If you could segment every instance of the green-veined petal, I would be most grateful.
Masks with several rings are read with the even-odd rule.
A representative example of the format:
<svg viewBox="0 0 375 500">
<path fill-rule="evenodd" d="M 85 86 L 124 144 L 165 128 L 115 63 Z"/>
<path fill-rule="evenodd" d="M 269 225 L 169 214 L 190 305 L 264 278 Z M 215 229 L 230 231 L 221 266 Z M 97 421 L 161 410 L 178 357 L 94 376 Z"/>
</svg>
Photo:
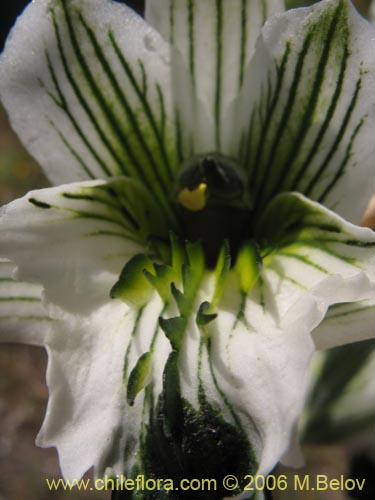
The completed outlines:
<svg viewBox="0 0 375 500">
<path fill-rule="evenodd" d="M 122 178 L 111 181 L 90 181 L 30 192 L 23 198 L 1 208 L 2 235 L 0 246 L 1 255 L 8 257 L 19 266 L 18 279 L 42 284 L 46 290 L 46 299 L 65 309 L 79 311 L 87 307 L 91 310 L 104 301 L 108 300 L 110 291 L 127 260 L 137 253 L 143 252 L 151 236 L 162 237 L 165 230 L 163 220 L 157 217 L 157 210 L 141 186 L 131 179 Z"/>
<path fill-rule="evenodd" d="M 334 303 L 375 297 L 374 254 L 375 237 L 372 231 L 353 226 L 331 212 L 299 195 L 282 195 L 269 209 L 259 225 L 260 241 L 264 242 L 258 258 L 254 250 L 241 254 L 240 264 L 231 270 L 219 260 L 218 269 L 210 275 L 202 276 L 191 309 L 184 300 L 185 290 L 173 294 L 181 315 L 164 320 L 161 324 L 175 352 L 165 367 L 163 393 L 149 426 L 146 451 L 155 450 L 148 462 L 139 467 L 157 475 L 182 474 L 186 450 L 195 458 L 200 453 L 185 436 L 193 418 L 206 450 L 216 449 L 206 432 L 211 418 L 217 433 L 225 431 L 236 443 L 239 437 L 243 447 L 238 455 L 231 456 L 231 464 L 240 473 L 247 462 L 247 470 L 267 473 L 288 448 L 290 436 L 300 412 L 309 378 L 309 362 L 315 347 L 309 334 L 323 319 L 328 307 Z M 243 278 L 240 273 L 253 271 L 257 266 L 243 264 L 246 258 L 262 262 L 257 280 Z M 203 461 L 200 465 L 200 472 L 207 475 L 211 465 Z M 156 459 L 163 450 L 168 450 L 162 464 Z M 215 469 L 220 472 L 226 464 L 215 462 Z M 209 315 L 206 322 L 201 319 L 202 314 Z M 166 427 L 159 427 L 162 421 Z"/>
<path fill-rule="evenodd" d="M 268 272 L 268 281 L 276 301 L 283 303 L 283 296 L 293 303 L 293 294 L 297 298 L 300 293 L 308 290 L 317 301 L 318 306 L 325 315 L 324 304 L 328 300 L 332 304 L 373 299 L 373 287 L 375 280 L 375 233 L 371 230 L 350 224 L 334 213 L 299 194 L 280 194 L 269 206 L 259 223 L 259 238 L 265 242 L 262 251 L 264 265 Z M 325 339 L 319 335 L 319 348 L 330 347 L 349 340 L 343 331 L 340 342 L 340 332 L 335 330 L 334 338 Z M 356 331 L 352 335 L 353 341 L 368 338 L 368 331 Z M 351 287 L 334 290 L 335 284 L 341 282 L 353 283 Z M 327 286 L 326 292 L 320 289 L 320 282 Z M 284 307 L 279 313 L 281 318 L 286 310 Z M 297 315 L 303 314 L 302 306 Z M 340 298 L 333 300 L 335 296 Z"/>
<path fill-rule="evenodd" d="M 280 191 L 299 191 L 331 208 L 348 220 L 357 223 L 375 189 L 375 178 L 373 172 L 373 132 L 375 116 L 375 102 L 369 97 L 375 93 L 374 82 L 375 61 L 374 28 L 358 14 L 348 0 L 330 0 L 321 2 L 310 8 L 292 10 L 271 19 L 265 26 L 253 61 L 248 68 L 249 76 L 238 105 L 243 111 L 244 131 L 241 137 L 240 155 L 249 175 L 249 188 L 252 193 L 257 211 L 262 212 L 268 201 Z"/>
<path fill-rule="evenodd" d="M 16 268 L 14 264 L 4 259 L 0 259 L 0 342 L 20 342 L 28 344 L 40 345 L 44 345 L 49 337 L 54 322 L 49 316 L 42 302 L 42 286 L 32 283 L 17 281 L 14 277 Z"/>
<path fill-rule="evenodd" d="M 227 108 L 242 87 L 246 68 L 252 56 L 257 38 L 263 25 L 269 16 L 283 10 L 283 0 L 232 0 L 228 2 L 224 0 L 147 0 L 146 5 L 146 20 L 163 34 L 164 38 L 171 43 L 175 51 L 173 55 L 174 85 L 181 126 L 187 146 L 187 150 L 191 154 L 190 146 L 195 153 L 201 152 L 206 153 L 211 150 L 222 151 L 222 130 Z M 188 143 L 191 138 L 194 144 Z"/>
<path fill-rule="evenodd" d="M 218 320 L 212 322 L 211 344 L 212 348 L 212 364 L 216 380 L 227 400 L 241 417 L 256 453 L 260 473 L 267 473 L 288 448 L 290 437 L 302 406 L 309 375 L 308 366 L 315 347 L 310 336 L 311 332 L 323 319 L 329 306 L 336 303 L 367 299 L 375 295 L 374 251 L 375 234 L 370 230 L 351 225 L 333 213 L 297 194 L 282 195 L 272 203 L 259 224 L 259 241 L 263 241 L 258 259 L 251 250 L 246 258 L 261 261 L 259 276 L 253 287 L 243 288 L 253 280 L 244 280 L 242 275 L 255 267 L 241 263 L 230 272 L 238 275 L 241 292 L 236 292 L 227 281 L 222 301 L 218 305 Z M 320 347 L 341 343 L 349 338 L 344 331 L 341 337 L 335 330 L 333 338 L 321 340 Z M 350 336 L 351 341 L 367 338 L 369 333 L 355 329 Z M 201 378 L 208 384 L 210 379 L 207 375 Z M 215 327 L 220 333 L 215 336 Z M 249 419 L 246 425 L 245 414 Z"/>
<path fill-rule="evenodd" d="M 13 126 L 25 144 L 55 184 L 120 175 L 128 175 L 140 181 L 146 186 L 165 211 L 169 212 L 168 199 L 176 163 L 175 157 L 176 143 L 174 136 L 174 115 L 171 96 L 169 48 L 163 38 L 128 7 L 106 0 L 36 0 L 30 4 L 17 23 L 7 44 L 0 63 L 0 94 L 4 105 L 8 110 Z"/>
<path fill-rule="evenodd" d="M 330 347 L 355 341 L 355 336 L 364 340 L 368 338 L 375 338 L 375 300 L 365 300 L 359 302 L 339 304 L 330 307 L 324 320 L 313 332 L 314 341 L 318 349 L 322 348 L 326 349 Z"/>
<path fill-rule="evenodd" d="M 162 415 L 165 420 L 171 419 L 173 446 L 168 443 L 167 435 L 159 442 L 161 429 L 150 426 L 152 448 L 160 451 L 167 446 L 171 464 L 165 459 L 162 473 L 166 474 L 184 450 L 178 439 L 189 427 L 189 417 L 194 413 L 196 422 L 202 422 L 202 440 L 207 439 L 205 449 L 211 449 L 212 444 L 205 433 L 210 412 L 214 408 L 226 424 L 216 422 L 218 433 L 225 426 L 237 429 L 236 439 L 241 435 L 243 463 L 239 455 L 230 459 L 238 473 L 246 462 L 248 470 L 267 474 L 287 449 L 294 426 L 301 410 L 309 378 L 309 362 L 315 349 L 310 333 L 323 319 L 329 306 L 334 303 L 365 299 L 375 295 L 374 255 L 375 235 L 371 230 L 353 226 L 326 209 L 300 195 L 285 195 L 274 201 L 259 224 L 259 241 L 263 242 L 257 256 L 255 251 L 241 252 L 239 262 L 232 270 L 220 263 L 212 276 L 203 279 L 191 317 L 197 315 L 196 324 L 174 317 L 161 324 L 179 358 L 171 359 L 166 374 L 172 373 L 173 384 L 164 386 L 164 400 L 171 398 L 173 411 L 169 416 L 163 404 L 156 417 Z M 203 310 L 210 314 L 215 313 L 206 323 L 199 318 Z M 253 273 L 258 266 L 254 279 L 244 279 L 243 273 Z M 207 475 L 210 465 L 205 463 L 200 468 Z M 179 294 L 175 294 L 176 300 L 186 308 Z M 192 455 L 199 452 L 190 443 Z M 246 265 L 246 258 L 256 262 Z M 356 338 L 360 341 L 360 332 L 356 332 Z M 211 307 L 207 308 L 201 305 L 211 303 Z M 215 464 L 217 470 L 224 466 Z M 160 473 L 161 469 L 151 470 Z"/>
<path fill-rule="evenodd" d="M 231 269 L 224 251 L 214 272 L 205 270 L 203 252 L 199 244 L 182 246 L 174 240 L 170 265 L 150 264 L 153 256 L 146 246 L 148 235 L 155 225 L 148 218 L 147 202 L 129 203 L 127 187 L 135 181 L 128 180 L 83 183 L 33 193 L 5 208 L 1 215 L 5 225 L 0 252 L 20 265 L 19 276 L 43 284 L 47 301 L 67 310 L 55 327 L 53 340 L 48 342 L 49 357 L 48 380 L 51 396 L 39 443 L 58 447 L 64 476 L 71 478 L 81 475 L 93 464 L 100 475 L 109 467 L 113 473 L 135 475 L 139 472 L 152 477 L 186 477 L 186 470 L 200 478 L 233 473 L 243 478 L 250 473 L 268 473 L 288 447 L 290 437 L 302 405 L 308 379 L 308 365 L 315 346 L 309 334 L 322 320 L 329 306 L 337 303 L 375 299 L 374 255 L 375 237 L 372 231 L 355 227 L 300 195 L 285 195 L 274 200 L 257 226 L 257 244 L 247 242 L 239 253 L 237 263 Z M 79 59 L 69 21 L 74 19 L 84 47 L 91 43 L 91 51 L 97 54 L 96 67 L 104 69 L 102 53 L 95 44 L 94 32 L 72 6 L 90 4 L 71 0 L 57 7 L 55 17 L 64 23 L 53 32 L 59 42 L 59 28 L 66 32 L 69 50 Z M 321 3 L 327 15 L 330 4 L 340 20 L 347 3 L 339 1 Z M 64 74 L 63 54 L 58 44 L 54 49 Z M 155 236 L 166 237 L 161 217 L 155 216 L 160 225 Z M 136 288 L 133 294 L 125 282 L 131 276 Z M 216 89 L 216 102 L 221 117 L 221 93 Z M 216 129 L 213 144 L 219 147 L 221 132 Z M 140 276 L 132 276 L 131 262 Z M 312 10 L 312 25 L 319 10 Z M 163 196 L 155 198 L 163 208 Z M 326 22 L 329 26 L 333 17 L 326 15 Z M 134 141 L 141 141 L 134 128 Z M 58 92 L 52 70 L 50 77 Z M 110 289 L 114 300 L 109 303 Z M 217 16 L 217 32 L 221 22 Z M 47 5 L 40 0 L 35 5 Z"/>
<path fill-rule="evenodd" d="M 47 347 L 49 357 L 47 380 L 50 395 L 45 419 L 37 440 L 38 445 L 45 447 L 55 446 L 58 450 L 61 469 L 64 477 L 71 480 L 79 478 L 94 465 L 95 474 L 102 477 L 104 473 L 116 475 L 130 474 L 136 460 L 140 445 L 140 437 L 144 429 L 143 415 L 147 413 L 143 396 L 139 395 L 131 407 L 127 402 L 127 384 L 130 373 L 143 353 L 155 350 L 153 366 L 154 379 L 151 388 L 160 393 L 162 372 L 170 347 L 158 324 L 158 317 L 163 306 L 160 301 L 156 296 L 144 309 L 132 310 L 120 301 L 108 302 L 88 315 L 67 315 L 57 324 L 54 340 Z"/>
<path fill-rule="evenodd" d="M 309 333 L 320 322 L 331 304 L 344 301 L 366 299 L 375 295 L 373 277 L 367 268 L 373 266 L 375 237 L 372 231 L 352 226 L 319 205 L 299 195 L 283 195 L 269 208 L 260 224 L 261 248 L 242 253 L 239 266 L 229 267 L 225 251 L 214 271 L 205 271 L 202 247 L 198 244 L 187 244 L 185 249 L 173 238 L 171 266 L 154 265 L 154 271 L 144 259 L 147 281 L 158 292 L 144 305 L 128 307 L 122 300 L 129 301 L 128 294 L 122 295 L 121 277 L 117 290 L 121 292 L 111 305 L 105 302 L 86 313 L 81 309 L 79 316 L 65 315 L 61 330 L 49 344 L 50 362 L 48 381 L 52 396 L 40 438 L 40 444 L 58 447 L 64 475 L 70 477 L 82 473 L 93 464 L 100 475 L 107 466 L 119 474 L 182 478 L 193 473 L 195 477 L 219 477 L 233 471 L 242 477 L 251 472 L 268 473 L 289 447 L 289 439 L 302 406 L 309 377 L 308 366 L 315 347 Z M 32 207 L 48 214 L 50 198 L 38 199 L 34 192 Z M 95 305 L 95 288 L 86 287 L 85 291 Z M 240 272 L 251 273 L 252 279 L 238 279 Z M 37 269 L 33 279 L 43 281 L 43 273 Z M 84 271 L 95 276 L 97 269 L 88 267 Z M 97 281 L 104 293 L 106 283 Z M 53 297 L 55 303 L 62 305 L 60 297 Z M 256 260 L 253 264 L 244 262 L 246 258 Z M 66 390 L 74 388 L 74 397 Z"/>
</svg>

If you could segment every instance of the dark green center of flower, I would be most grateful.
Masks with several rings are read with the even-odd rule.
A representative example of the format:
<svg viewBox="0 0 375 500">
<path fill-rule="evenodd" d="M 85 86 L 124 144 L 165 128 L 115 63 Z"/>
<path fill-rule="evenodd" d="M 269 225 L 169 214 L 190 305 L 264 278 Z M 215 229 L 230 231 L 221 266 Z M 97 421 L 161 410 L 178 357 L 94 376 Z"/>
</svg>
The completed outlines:
<svg viewBox="0 0 375 500">
<path fill-rule="evenodd" d="M 235 255 L 242 242 L 249 238 L 251 231 L 250 226 L 251 205 L 248 194 L 245 188 L 245 179 L 240 166 L 234 159 L 215 153 L 211 153 L 194 157 L 183 165 L 176 185 L 175 201 L 184 237 L 191 242 L 201 241 L 207 258 L 207 263 L 210 267 L 215 264 L 219 253 L 225 240 L 229 241 L 232 255 Z"/>
</svg>

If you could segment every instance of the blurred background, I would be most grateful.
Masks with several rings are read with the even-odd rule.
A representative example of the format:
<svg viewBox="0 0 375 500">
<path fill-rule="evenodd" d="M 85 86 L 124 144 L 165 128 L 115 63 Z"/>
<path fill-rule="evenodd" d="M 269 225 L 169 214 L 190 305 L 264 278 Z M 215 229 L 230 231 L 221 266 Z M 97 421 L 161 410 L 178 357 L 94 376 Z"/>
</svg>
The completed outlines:
<svg viewBox="0 0 375 500">
<path fill-rule="evenodd" d="M 61 478 L 55 449 L 40 449 L 35 446 L 34 441 L 43 419 L 49 392 L 45 384 L 46 355 L 43 349 L 2 344 L 0 348 L 0 500 L 32 500 L 65 499 L 76 500 L 88 498 L 95 500 L 110 500 L 110 493 L 66 491 L 49 492 L 44 479 Z M 342 473 L 349 477 L 366 478 L 366 487 L 362 493 L 356 491 L 349 495 L 340 491 L 320 494 L 310 492 L 305 494 L 289 491 L 283 495 L 282 499 L 345 500 L 350 498 L 365 499 L 375 499 L 374 437 L 375 433 L 375 418 L 366 431 L 343 440 L 337 437 L 338 423 L 330 420 L 328 413 L 320 411 L 319 415 L 309 424 L 314 430 L 316 438 L 305 446 L 307 464 L 300 474 L 327 474 L 333 478 Z M 48 186 L 48 182 L 38 166 L 27 154 L 10 128 L 5 114 L 0 106 L 0 205 L 19 197 L 30 190 Z M 354 349 L 350 347 L 332 352 L 328 361 L 328 374 L 334 370 L 344 370 L 356 360 L 358 366 L 365 364 L 374 350 L 374 342 L 365 342 Z M 0 10 L 0 52 L 3 47 L 5 39 L 15 20 L 28 2 L 24 0 L 1 1 Z M 356 5 L 363 15 L 367 15 L 370 0 L 357 0 Z M 337 395 L 338 385 L 331 387 L 327 384 L 323 399 L 327 407 L 327 394 Z M 288 8 L 311 4 L 315 1 L 302 1 L 288 0 Z M 143 1 L 124 2 L 143 13 Z M 291 470 L 280 468 L 279 473 L 295 474 Z M 321 397 L 313 393 L 312 398 Z M 372 374 L 375 381 L 374 369 Z"/>
</svg>

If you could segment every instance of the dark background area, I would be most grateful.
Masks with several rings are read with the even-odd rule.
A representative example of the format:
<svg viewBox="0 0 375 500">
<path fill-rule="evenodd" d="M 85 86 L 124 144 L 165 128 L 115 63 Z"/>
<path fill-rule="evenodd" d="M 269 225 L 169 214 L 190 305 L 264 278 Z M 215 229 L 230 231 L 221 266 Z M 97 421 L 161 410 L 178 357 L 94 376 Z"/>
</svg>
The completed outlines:
<svg viewBox="0 0 375 500">
<path fill-rule="evenodd" d="M 5 1 L 1 2 L 0 9 L 0 50 L 4 49 L 3 48 L 6 37 L 16 18 L 22 11 L 28 2 L 29 1 L 23 0 L 12 0 L 10 1 Z"/>
</svg>

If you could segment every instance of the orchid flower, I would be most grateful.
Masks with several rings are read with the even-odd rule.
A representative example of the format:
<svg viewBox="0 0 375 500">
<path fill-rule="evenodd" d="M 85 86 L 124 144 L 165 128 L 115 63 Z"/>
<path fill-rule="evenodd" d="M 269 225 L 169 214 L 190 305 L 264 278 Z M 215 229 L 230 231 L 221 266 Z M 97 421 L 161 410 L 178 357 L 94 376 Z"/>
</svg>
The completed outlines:
<svg viewBox="0 0 375 500">
<path fill-rule="evenodd" d="M 0 339 L 46 346 L 49 357 L 47 379 L 50 394 L 45 419 L 36 442 L 43 447 L 56 446 L 64 478 L 77 478 L 94 465 L 96 475 L 117 474 L 163 478 L 219 478 L 219 487 L 213 498 L 241 495 L 249 473 L 267 474 L 288 450 L 295 425 L 303 406 L 313 351 L 372 337 L 375 306 L 375 233 L 355 225 L 374 191 L 375 63 L 375 32 L 372 25 L 359 16 L 348 0 L 325 0 L 311 7 L 283 12 L 282 0 L 147 0 L 145 20 L 125 6 L 106 0 L 34 0 L 20 17 L 8 41 L 0 63 L 0 94 L 15 130 L 55 187 L 34 191 L 2 208 L 0 215 Z M 228 492 L 220 484 L 226 473 L 239 477 L 238 487 Z M 175 498 L 172 493 L 160 492 L 160 498 Z"/>
</svg>

